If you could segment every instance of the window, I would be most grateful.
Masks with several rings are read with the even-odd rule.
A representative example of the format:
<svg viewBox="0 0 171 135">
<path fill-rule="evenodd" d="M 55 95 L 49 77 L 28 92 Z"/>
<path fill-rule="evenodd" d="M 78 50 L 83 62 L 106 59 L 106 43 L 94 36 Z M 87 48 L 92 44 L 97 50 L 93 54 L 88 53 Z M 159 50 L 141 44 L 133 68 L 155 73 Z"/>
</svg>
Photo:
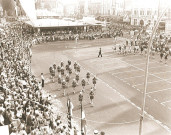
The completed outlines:
<svg viewBox="0 0 171 135">
<path fill-rule="evenodd" d="M 137 15 L 138 13 L 138 11 L 136 10 L 134 10 L 134 15 Z"/>
<path fill-rule="evenodd" d="M 144 15 L 144 11 L 142 9 L 140 12 L 140 15 Z"/>
<path fill-rule="evenodd" d="M 137 19 L 134 19 L 134 25 L 137 25 Z"/>
<path fill-rule="evenodd" d="M 147 15 L 151 15 L 152 13 L 149 9 L 147 12 Z"/>
</svg>

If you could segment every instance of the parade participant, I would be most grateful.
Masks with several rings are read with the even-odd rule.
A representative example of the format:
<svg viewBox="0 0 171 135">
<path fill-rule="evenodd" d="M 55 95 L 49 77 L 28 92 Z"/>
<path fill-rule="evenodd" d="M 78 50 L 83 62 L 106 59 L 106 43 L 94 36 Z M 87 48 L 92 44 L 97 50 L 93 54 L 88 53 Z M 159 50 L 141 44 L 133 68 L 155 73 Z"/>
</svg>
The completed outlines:
<svg viewBox="0 0 171 135">
<path fill-rule="evenodd" d="M 70 72 L 69 71 L 69 65 L 67 63 L 65 67 L 66 71 Z"/>
<path fill-rule="evenodd" d="M 88 71 L 86 75 L 87 80 L 87 84 L 89 84 L 90 74 Z"/>
<path fill-rule="evenodd" d="M 69 59 L 68 61 L 68 65 L 70 66 L 71 65 L 71 61 Z"/>
<path fill-rule="evenodd" d="M 74 66 L 75 74 L 77 71 L 77 63 L 75 61 Z"/>
<path fill-rule="evenodd" d="M 163 57 L 164 53 L 163 48 L 161 48 L 160 53 L 160 62 L 162 62 Z"/>
<path fill-rule="evenodd" d="M 69 68 L 69 78 L 71 76 L 72 72 L 72 68 Z"/>
<path fill-rule="evenodd" d="M 164 53 L 165 63 L 166 65 L 167 63 L 169 53 L 169 51 L 167 51 Z"/>
<path fill-rule="evenodd" d="M 41 79 L 42 89 L 44 86 L 44 76 L 42 72 L 41 74 Z"/>
<path fill-rule="evenodd" d="M 77 86 L 78 84 L 79 78 L 79 74 L 77 73 L 75 77 L 76 82 L 77 80 Z"/>
<path fill-rule="evenodd" d="M 50 75 L 51 80 L 52 78 L 52 67 L 50 67 L 49 69 Z"/>
<path fill-rule="evenodd" d="M 69 87 L 69 81 L 70 79 L 68 74 L 67 74 L 65 79 L 67 84 L 67 87 Z"/>
<path fill-rule="evenodd" d="M 74 95 L 75 94 L 76 82 L 76 80 L 74 78 L 72 83 L 73 91 Z"/>
<path fill-rule="evenodd" d="M 54 82 L 55 74 L 55 69 L 53 67 L 51 73 L 52 71 L 52 82 Z"/>
<path fill-rule="evenodd" d="M 58 84 L 60 85 L 62 81 L 61 80 L 61 75 L 58 75 Z M 60 90 L 59 87 L 58 90 Z"/>
<path fill-rule="evenodd" d="M 80 65 L 78 64 L 76 68 L 78 75 L 80 72 Z"/>
<path fill-rule="evenodd" d="M 56 64 L 53 64 L 53 68 L 55 72 L 56 75 L 56 71 L 57 67 Z"/>
<path fill-rule="evenodd" d="M 62 85 L 62 87 L 64 91 L 63 93 L 64 97 L 66 93 L 65 94 L 66 82 L 63 78 Z"/>
<path fill-rule="evenodd" d="M 62 60 L 60 66 L 61 64 L 61 68 L 64 67 L 64 62 Z"/>
<path fill-rule="evenodd" d="M 83 92 L 81 91 L 79 95 L 79 99 L 80 105 L 80 107 L 83 100 Z"/>
<path fill-rule="evenodd" d="M 100 47 L 98 57 L 101 56 L 102 58 L 102 52 Z"/>
<path fill-rule="evenodd" d="M 92 80 L 92 82 L 94 85 L 94 89 L 96 89 L 96 82 L 97 84 L 96 80 L 97 80 L 95 76 Z"/>
<path fill-rule="evenodd" d="M 83 78 L 81 82 L 81 84 L 83 88 L 83 93 L 85 89 L 84 90 L 86 83 L 86 82 L 84 78 Z"/>
<path fill-rule="evenodd" d="M 93 88 L 91 88 L 91 90 L 89 94 L 90 98 L 90 104 L 93 106 L 94 95 Z"/>
<path fill-rule="evenodd" d="M 64 76 L 64 68 L 62 66 L 61 71 L 61 75 L 63 79 Z"/>
<path fill-rule="evenodd" d="M 57 67 L 58 75 L 59 75 L 61 71 L 61 67 L 59 66 Z"/>
</svg>

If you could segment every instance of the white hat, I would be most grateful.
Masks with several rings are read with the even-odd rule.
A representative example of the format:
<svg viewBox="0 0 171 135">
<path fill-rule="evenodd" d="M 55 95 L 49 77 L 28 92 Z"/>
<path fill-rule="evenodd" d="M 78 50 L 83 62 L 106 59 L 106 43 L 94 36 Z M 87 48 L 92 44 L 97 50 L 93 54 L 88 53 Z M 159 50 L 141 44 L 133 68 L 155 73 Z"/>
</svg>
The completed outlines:
<svg viewBox="0 0 171 135">
<path fill-rule="evenodd" d="M 98 130 L 94 130 L 94 133 L 95 135 L 98 134 Z"/>
</svg>

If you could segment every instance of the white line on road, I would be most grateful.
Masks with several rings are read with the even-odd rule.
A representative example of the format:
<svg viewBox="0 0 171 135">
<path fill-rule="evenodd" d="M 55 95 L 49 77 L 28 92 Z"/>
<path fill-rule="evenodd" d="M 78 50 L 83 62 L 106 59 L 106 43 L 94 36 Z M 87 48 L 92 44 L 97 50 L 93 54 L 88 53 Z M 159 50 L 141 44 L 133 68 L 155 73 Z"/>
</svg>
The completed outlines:
<svg viewBox="0 0 171 135">
<path fill-rule="evenodd" d="M 148 82 L 149 84 L 159 82 L 163 81 L 164 80 L 160 80 L 156 81 Z M 134 85 L 132 86 L 137 86 L 144 85 L 144 83 L 139 84 Z"/>
<path fill-rule="evenodd" d="M 143 77 L 145 75 L 139 75 L 141 76 L 136 76 L 124 78 L 122 79 L 127 79 L 136 78 Z"/>
<path fill-rule="evenodd" d="M 161 72 L 154 73 L 152 74 L 156 75 L 164 73 L 170 73 L 171 71 L 167 71 L 165 72 Z"/>
<path fill-rule="evenodd" d="M 151 94 L 159 92 L 171 90 L 171 88 L 166 88 L 168 89 L 165 89 L 154 91 L 146 93 L 147 94 Z"/>
<path fill-rule="evenodd" d="M 130 71 L 126 71 L 114 73 L 111 74 L 114 75 L 124 73 L 137 71 L 141 71 L 139 70 L 128 70 Z"/>
<path fill-rule="evenodd" d="M 156 100 L 155 98 L 154 101 L 158 102 L 157 98 Z"/>
<path fill-rule="evenodd" d="M 171 102 L 171 100 L 167 100 L 169 101 L 161 102 L 162 104 Z"/>
<path fill-rule="evenodd" d="M 97 76 L 98 81 L 99 80 L 114 91 L 125 100 L 129 102 L 127 103 L 130 103 L 131 104 L 139 110 L 141 110 L 141 108 L 140 107 L 136 105 L 124 96 L 121 94 L 115 89 L 110 86 L 108 85 L 110 84 L 108 84 L 99 78 Z M 169 132 L 171 133 L 171 130 L 165 125 L 161 123 L 160 125 L 158 122 L 158 124 Z M 149 114 L 148 114 L 145 110 L 145 114 L 148 116 L 152 116 Z M 157 123 L 157 121 L 158 120 L 154 119 L 154 116 L 152 120 Z M 95 75 L 91 72 L 87 70 L 89 72 L 94 76 Z M 85 68 L 81 66 L 85 71 L 86 69 Z M 137 67 L 136 66 L 136 68 L 137 68 Z M 142 70 L 142 69 L 141 68 L 141 70 Z"/>
</svg>

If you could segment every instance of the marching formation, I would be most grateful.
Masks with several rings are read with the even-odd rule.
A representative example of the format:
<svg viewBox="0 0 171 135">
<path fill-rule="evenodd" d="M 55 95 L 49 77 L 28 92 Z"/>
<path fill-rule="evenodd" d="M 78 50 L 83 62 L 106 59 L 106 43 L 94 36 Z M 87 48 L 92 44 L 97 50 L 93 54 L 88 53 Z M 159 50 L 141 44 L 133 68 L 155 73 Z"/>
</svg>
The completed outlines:
<svg viewBox="0 0 171 135">
<path fill-rule="evenodd" d="M 69 94 L 67 90 L 70 86 L 72 87 L 73 91 L 72 93 L 75 94 L 76 92 L 76 87 L 80 85 L 82 86 L 82 90 L 80 90 L 80 94 L 81 94 L 88 91 L 89 90 L 85 89 L 85 86 L 90 84 L 90 79 L 91 77 L 90 72 L 87 72 L 85 76 L 85 78 L 80 79 L 81 73 L 80 75 L 81 70 L 81 66 L 76 62 L 75 61 L 73 65 L 69 59 L 65 65 L 63 61 L 61 61 L 61 62 L 57 67 L 56 63 L 49 67 L 49 71 L 51 80 L 51 82 L 59 84 L 57 90 L 63 90 L 63 96 L 65 96 Z M 90 90 L 89 94 L 90 100 L 90 102 L 93 106 L 94 93 L 96 89 L 97 78 L 95 77 L 93 77 L 92 80 L 92 85 L 93 85 Z M 42 88 L 44 84 L 44 81 L 42 81 Z M 57 77 L 57 80 L 55 80 L 55 77 Z"/>
<path fill-rule="evenodd" d="M 112 49 L 119 54 L 127 55 L 132 54 L 137 54 L 146 55 L 147 53 L 148 46 L 150 35 L 146 34 L 140 32 L 140 33 L 134 36 L 134 37 L 132 36 L 130 40 L 128 39 L 125 40 L 127 41 L 123 44 L 119 44 L 115 45 L 114 46 Z M 160 61 L 162 62 L 164 58 L 164 60 L 166 65 L 168 58 L 168 56 L 171 55 L 171 50 L 169 48 L 168 43 L 170 39 L 170 38 L 164 35 L 160 34 L 156 34 L 154 38 L 153 37 L 152 47 L 150 49 L 150 54 L 152 58 L 155 58 L 155 55 L 158 54 L 160 55 Z"/>
</svg>

